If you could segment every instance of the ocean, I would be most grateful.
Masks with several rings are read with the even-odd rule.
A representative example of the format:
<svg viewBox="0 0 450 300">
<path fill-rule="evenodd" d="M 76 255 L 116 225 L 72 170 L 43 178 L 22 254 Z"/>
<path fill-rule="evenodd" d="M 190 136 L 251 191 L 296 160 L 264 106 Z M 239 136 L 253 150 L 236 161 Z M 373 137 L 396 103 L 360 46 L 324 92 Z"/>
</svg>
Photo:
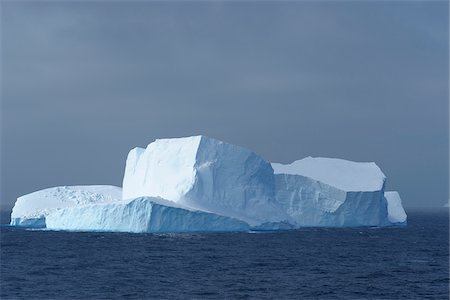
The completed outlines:
<svg viewBox="0 0 450 300">
<path fill-rule="evenodd" d="M 404 228 L 360 228 L 346 229 L 308 228 L 294 231 L 255 233 L 139 234 L 115 233 L 84 233 L 18 229 L 6 226 L 1 227 L 1 299 L 230 299 L 449 299 L 449 225 L 448 210 L 423 210 L 419 211 L 408 211 L 408 226 Z"/>
</svg>

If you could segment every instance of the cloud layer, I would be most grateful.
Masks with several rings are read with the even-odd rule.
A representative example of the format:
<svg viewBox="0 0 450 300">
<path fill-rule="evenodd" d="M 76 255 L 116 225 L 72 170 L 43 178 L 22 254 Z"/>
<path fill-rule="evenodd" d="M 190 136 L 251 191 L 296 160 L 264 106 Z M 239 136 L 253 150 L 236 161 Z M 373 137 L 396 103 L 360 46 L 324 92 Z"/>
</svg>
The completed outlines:
<svg viewBox="0 0 450 300">
<path fill-rule="evenodd" d="M 258 2 L 84 2 L 2 2 L 2 186 L 1 193 L 2 209 L 10 209 L 17 196 L 50 186 L 95 183 L 120 185 L 127 151 L 135 146 L 144 146 L 156 138 L 204 134 L 254 149 L 270 161 L 289 162 L 308 155 L 337 157 L 360 161 L 376 161 L 388 177 L 387 189 L 400 190 L 406 206 L 441 206 L 448 200 L 448 3 L 444 2 Z"/>
</svg>

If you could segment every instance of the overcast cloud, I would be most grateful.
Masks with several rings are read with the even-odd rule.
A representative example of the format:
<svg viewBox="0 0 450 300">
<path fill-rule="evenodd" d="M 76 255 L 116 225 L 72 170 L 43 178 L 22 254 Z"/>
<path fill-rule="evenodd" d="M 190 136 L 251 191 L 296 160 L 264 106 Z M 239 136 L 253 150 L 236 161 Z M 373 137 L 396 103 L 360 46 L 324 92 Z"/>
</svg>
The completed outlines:
<svg viewBox="0 0 450 300">
<path fill-rule="evenodd" d="M 359 161 L 375 161 L 388 177 L 387 189 L 400 191 L 405 206 L 441 206 L 448 200 L 448 111 L 448 2 L 417 1 L 325 2 L 64 2 L 1 2 L 2 72 L 1 209 L 10 210 L 17 196 L 50 186 L 85 184 L 121 184 L 126 155 L 135 146 L 145 146 L 156 138 L 203 134 L 250 148 L 270 161 L 286 163 L 309 155 L 335 157 Z"/>
</svg>

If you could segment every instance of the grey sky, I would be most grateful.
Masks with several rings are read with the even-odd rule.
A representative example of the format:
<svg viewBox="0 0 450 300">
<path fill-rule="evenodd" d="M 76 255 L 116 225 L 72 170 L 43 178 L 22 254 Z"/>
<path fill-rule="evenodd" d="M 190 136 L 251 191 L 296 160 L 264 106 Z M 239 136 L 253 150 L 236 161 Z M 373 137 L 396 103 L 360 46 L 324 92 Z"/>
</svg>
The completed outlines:
<svg viewBox="0 0 450 300">
<path fill-rule="evenodd" d="M 359 161 L 375 161 L 388 177 L 387 189 L 399 191 L 406 206 L 441 206 L 448 200 L 448 3 L 419 1 L 324 2 L 71 2 L 2 2 L 2 113 L 1 168 L 2 174 L 1 209 L 10 209 L 17 196 L 50 186 L 85 184 L 121 184 L 127 150 L 137 146 L 145 146 L 155 138 L 187 136 L 201 133 L 250 148 L 270 161 L 289 162 L 309 155 L 335 157 Z"/>
</svg>

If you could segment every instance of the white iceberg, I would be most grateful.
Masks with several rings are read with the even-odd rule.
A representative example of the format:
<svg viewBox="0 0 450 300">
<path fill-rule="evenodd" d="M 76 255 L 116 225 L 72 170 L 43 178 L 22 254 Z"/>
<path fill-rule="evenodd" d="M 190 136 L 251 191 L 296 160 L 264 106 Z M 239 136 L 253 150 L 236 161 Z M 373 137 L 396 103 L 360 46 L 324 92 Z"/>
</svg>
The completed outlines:
<svg viewBox="0 0 450 300">
<path fill-rule="evenodd" d="M 112 203 L 104 203 L 65 208 L 56 210 L 47 215 L 46 220 L 46 228 L 53 230 L 92 231 L 102 231 L 146 233 L 187 232 L 232 231 L 249 231 L 249 226 L 245 222 L 230 218 L 206 212 L 193 210 L 159 198 L 142 197 L 131 200 L 124 200 Z"/>
<path fill-rule="evenodd" d="M 88 204 L 112 202 L 122 199 L 122 188 L 108 185 L 91 185 L 89 186 L 66 186 L 54 187 L 41 190 L 19 197 L 14 206 L 11 215 L 11 225 L 19 226 L 40 227 L 45 227 L 45 217 L 51 212 L 57 209 L 62 208 L 71 207 Z"/>
<path fill-rule="evenodd" d="M 253 225 L 259 224 L 263 222 L 276 222 L 286 220 L 287 216 L 274 202 L 274 189 L 273 170 L 270 164 L 258 155 L 247 149 L 204 136 L 170 139 L 160 139 L 148 145 L 147 149 L 137 148 L 131 150 L 127 158 L 126 167 L 123 183 L 123 198 L 126 199 L 144 196 L 159 197 L 191 207 L 243 220 Z"/>
<path fill-rule="evenodd" d="M 385 176 L 375 163 L 361 163 L 331 158 L 316 158 L 308 157 L 286 165 L 276 163 L 272 164 L 275 174 L 276 197 L 278 205 L 282 207 L 291 218 L 292 222 L 298 227 L 313 226 L 338 227 L 377 226 L 384 224 L 387 216 L 387 204 L 384 198 L 384 190 Z"/>
<path fill-rule="evenodd" d="M 156 140 L 145 148 L 134 148 L 128 154 L 122 188 L 111 186 L 87 186 L 50 188 L 17 198 L 11 217 L 11 225 L 19 226 L 42 227 L 57 230 L 147 232 L 233 231 L 258 230 L 285 230 L 308 226 L 345 227 L 406 225 L 406 216 L 397 192 L 384 192 L 386 177 L 375 163 L 359 163 L 340 159 L 308 157 L 286 165 L 275 163 L 271 164 L 250 150 L 203 136 Z"/>
<path fill-rule="evenodd" d="M 399 193 L 395 191 L 384 192 L 384 196 L 387 202 L 388 214 L 388 220 L 390 224 L 395 225 L 402 225 L 406 224 L 407 218 L 407 216 L 404 209 L 402 205 L 402 202 Z"/>
</svg>

